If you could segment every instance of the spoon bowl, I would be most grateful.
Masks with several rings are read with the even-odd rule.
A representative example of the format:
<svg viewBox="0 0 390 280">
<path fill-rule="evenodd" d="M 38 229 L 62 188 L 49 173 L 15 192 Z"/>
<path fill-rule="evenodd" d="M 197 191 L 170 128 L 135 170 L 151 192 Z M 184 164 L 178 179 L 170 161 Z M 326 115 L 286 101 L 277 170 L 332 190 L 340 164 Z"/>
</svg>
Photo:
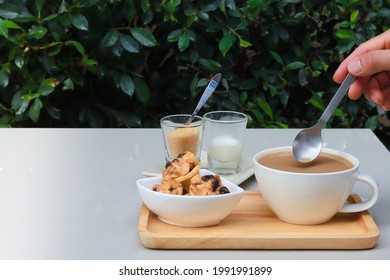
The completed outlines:
<svg viewBox="0 0 390 280">
<path fill-rule="evenodd" d="M 319 154 L 322 148 L 323 144 L 321 133 L 322 127 L 318 124 L 314 126 L 306 129 L 305 129 L 298 133 L 293 143 L 293 154 L 296 159 L 299 158 L 299 162 L 303 163 L 307 163 L 311 161 L 316 158 Z M 302 151 L 299 145 L 303 144 L 301 143 L 305 143 L 305 147 Z"/>
<path fill-rule="evenodd" d="M 317 158 L 322 148 L 323 144 L 321 135 L 321 131 L 345 95 L 351 84 L 355 81 L 356 77 L 348 74 L 342 83 L 327 107 L 317 123 L 317 124 L 312 127 L 302 130 L 298 133 L 293 142 L 292 148 L 295 159 L 299 162 L 304 163 L 308 163 L 312 161 Z"/>
</svg>

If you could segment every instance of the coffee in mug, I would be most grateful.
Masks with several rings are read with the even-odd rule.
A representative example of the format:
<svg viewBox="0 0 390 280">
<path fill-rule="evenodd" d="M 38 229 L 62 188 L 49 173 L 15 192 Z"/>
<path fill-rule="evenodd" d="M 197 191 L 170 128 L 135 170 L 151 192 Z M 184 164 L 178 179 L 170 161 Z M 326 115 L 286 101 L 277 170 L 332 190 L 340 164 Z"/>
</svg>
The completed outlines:
<svg viewBox="0 0 390 280">
<path fill-rule="evenodd" d="M 374 178 L 367 174 L 359 172 L 359 161 L 356 157 L 344 152 L 332 149 L 323 149 L 319 157 L 311 163 L 299 163 L 295 161 L 292 152 L 292 146 L 273 148 L 257 153 L 253 158 L 256 180 L 266 201 L 278 218 L 287 222 L 297 224 L 318 224 L 326 222 L 339 212 L 349 213 L 367 210 L 376 203 L 378 196 L 378 184 Z M 371 189 L 371 198 L 364 202 L 353 204 L 346 203 L 357 180 L 364 183 Z"/>
<path fill-rule="evenodd" d="M 292 151 L 288 150 L 286 151 L 277 151 L 267 154 L 263 156 L 258 159 L 259 164 L 266 166 L 270 168 L 291 172 L 308 173 L 321 173 L 336 172 L 346 170 L 354 167 L 353 163 L 347 159 L 336 154 L 321 152 L 317 158 L 313 161 L 308 163 L 302 163 L 297 161 L 294 157 Z"/>
</svg>

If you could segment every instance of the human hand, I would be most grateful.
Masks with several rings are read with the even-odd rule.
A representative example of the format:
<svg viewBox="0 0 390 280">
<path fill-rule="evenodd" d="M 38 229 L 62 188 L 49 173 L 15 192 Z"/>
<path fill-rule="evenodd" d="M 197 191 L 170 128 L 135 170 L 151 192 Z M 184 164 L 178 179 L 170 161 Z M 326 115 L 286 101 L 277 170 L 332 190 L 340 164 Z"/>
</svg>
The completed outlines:
<svg viewBox="0 0 390 280">
<path fill-rule="evenodd" d="M 367 99 L 374 102 L 385 111 L 390 110 L 390 29 L 362 44 L 351 53 L 340 65 L 334 74 L 333 78 L 336 82 L 341 83 L 349 72 L 351 74 L 357 77 L 355 81 L 351 86 L 348 94 L 350 98 L 354 100 L 359 98 L 364 93 Z"/>
</svg>

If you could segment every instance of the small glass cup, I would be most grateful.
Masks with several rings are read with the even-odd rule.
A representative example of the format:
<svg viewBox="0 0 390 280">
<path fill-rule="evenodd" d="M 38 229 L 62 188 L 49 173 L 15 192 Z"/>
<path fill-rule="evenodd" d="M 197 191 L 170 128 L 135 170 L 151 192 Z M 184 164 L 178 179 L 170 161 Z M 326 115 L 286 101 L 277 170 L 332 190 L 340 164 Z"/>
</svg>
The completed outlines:
<svg viewBox="0 0 390 280">
<path fill-rule="evenodd" d="M 165 158 L 166 162 L 169 162 L 176 158 L 179 154 L 184 153 L 188 151 L 196 155 L 197 160 L 200 161 L 200 154 L 202 138 L 203 120 L 201 116 L 195 116 L 191 123 L 189 125 L 185 125 L 185 124 L 191 115 L 187 114 L 177 114 L 175 115 L 171 115 L 164 117 L 160 120 L 164 141 L 165 149 Z"/>
<path fill-rule="evenodd" d="M 203 145 L 207 150 L 207 156 L 209 169 L 217 174 L 226 175 L 231 175 L 239 172 L 242 160 L 242 139 L 247 123 L 247 116 L 243 113 L 232 111 L 214 111 L 205 114 L 203 117 L 204 121 L 204 134 Z"/>
</svg>

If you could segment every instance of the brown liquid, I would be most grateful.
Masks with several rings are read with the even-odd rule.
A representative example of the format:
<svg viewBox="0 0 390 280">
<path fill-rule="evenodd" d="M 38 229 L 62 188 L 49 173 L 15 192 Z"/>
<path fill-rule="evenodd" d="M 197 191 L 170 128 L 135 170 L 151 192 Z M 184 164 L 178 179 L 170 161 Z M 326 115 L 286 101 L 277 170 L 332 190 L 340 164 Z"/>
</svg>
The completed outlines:
<svg viewBox="0 0 390 280">
<path fill-rule="evenodd" d="M 348 160 L 338 155 L 322 152 L 320 154 L 315 160 L 309 163 L 301 163 L 296 161 L 291 151 L 280 151 L 276 152 L 271 152 L 257 159 L 257 161 L 262 165 L 274 169 L 291 172 L 306 173 L 323 173 L 336 172 L 349 169 L 355 166 L 354 164 Z"/>
</svg>

